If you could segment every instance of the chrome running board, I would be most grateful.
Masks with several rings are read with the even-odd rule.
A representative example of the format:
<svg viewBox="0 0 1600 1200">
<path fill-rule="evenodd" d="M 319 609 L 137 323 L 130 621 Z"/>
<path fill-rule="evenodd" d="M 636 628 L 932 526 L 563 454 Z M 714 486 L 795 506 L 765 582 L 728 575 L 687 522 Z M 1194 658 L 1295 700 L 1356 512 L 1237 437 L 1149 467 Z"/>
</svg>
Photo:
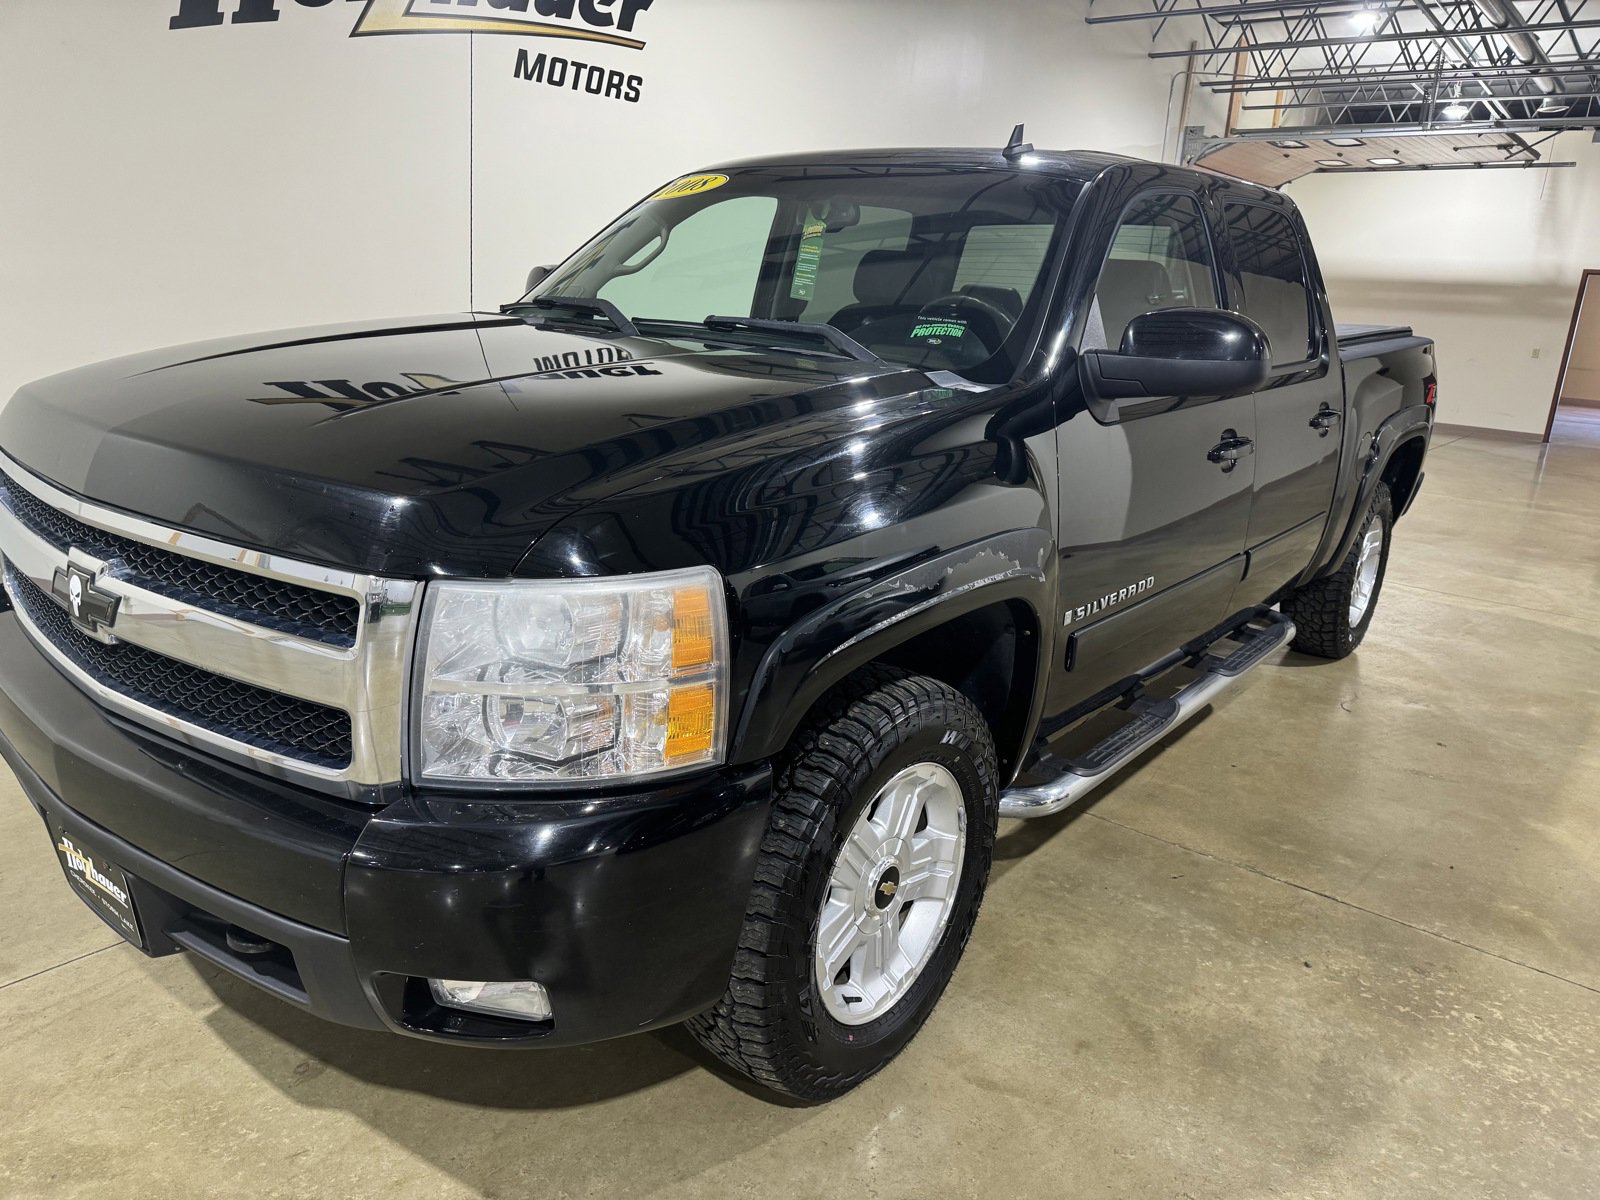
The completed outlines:
<svg viewBox="0 0 1600 1200">
<path fill-rule="evenodd" d="M 1264 609 L 1222 637 L 1240 644 L 1224 657 L 1204 651 L 1185 660 L 1201 674 L 1167 699 L 1156 700 L 1136 695 L 1126 707 L 1134 719 L 1073 760 L 1047 759 L 1044 765 L 1060 765 L 1061 773 L 1048 783 L 1033 787 L 1012 788 L 1001 795 L 999 809 L 1001 817 L 1032 818 L 1054 815 L 1075 804 L 1172 731 L 1187 723 L 1274 651 L 1292 641 L 1296 631 L 1293 622 L 1280 612 Z M 1155 674 L 1172 668 L 1169 664 Z"/>
</svg>

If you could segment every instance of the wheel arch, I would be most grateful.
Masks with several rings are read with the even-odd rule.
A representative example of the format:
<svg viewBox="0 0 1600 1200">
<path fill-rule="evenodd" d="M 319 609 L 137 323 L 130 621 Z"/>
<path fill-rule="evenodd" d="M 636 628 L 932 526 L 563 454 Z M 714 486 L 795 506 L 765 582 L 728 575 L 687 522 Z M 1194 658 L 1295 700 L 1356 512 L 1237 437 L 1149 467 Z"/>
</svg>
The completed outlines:
<svg viewBox="0 0 1600 1200">
<path fill-rule="evenodd" d="M 1407 504 L 1412 499 L 1422 476 L 1422 465 L 1432 427 L 1432 410 L 1419 403 L 1401 410 L 1382 422 L 1370 435 L 1363 433 L 1361 455 L 1353 469 L 1358 472 L 1343 503 L 1349 507 L 1336 508 L 1313 566 L 1295 583 L 1298 587 L 1335 571 L 1348 553 L 1379 482 L 1388 483 L 1391 470 L 1412 473 L 1398 476 L 1408 482 Z M 1404 447 L 1407 453 L 1396 468 L 1396 452 Z M 1397 517 L 1403 510 L 1403 504 L 1396 497 L 1394 510 Z"/>
<path fill-rule="evenodd" d="M 770 648 L 751 686 L 732 740 L 732 760 L 751 761 L 781 752 L 827 692 L 862 667 L 887 664 L 945 682 L 970 698 L 988 722 L 994 740 L 1003 784 L 1012 777 L 1030 741 L 1042 697 L 1049 589 L 1048 534 L 1028 529 L 951 551 L 833 605 L 798 624 Z"/>
<path fill-rule="evenodd" d="M 1423 461 L 1426 451 L 1426 437 L 1419 434 L 1407 438 L 1396 445 L 1385 464 L 1380 477 L 1390 490 L 1395 521 L 1406 512 L 1421 482 Z"/>
</svg>

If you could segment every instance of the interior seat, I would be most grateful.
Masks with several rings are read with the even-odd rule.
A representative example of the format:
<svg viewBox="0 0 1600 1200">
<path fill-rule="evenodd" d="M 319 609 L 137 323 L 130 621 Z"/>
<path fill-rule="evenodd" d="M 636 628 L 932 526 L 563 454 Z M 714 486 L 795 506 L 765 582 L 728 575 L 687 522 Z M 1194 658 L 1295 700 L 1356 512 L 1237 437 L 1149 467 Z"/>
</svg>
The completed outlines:
<svg viewBox="0 0 1600 1200">
<path fill-rule="evenodd" d="M 975 284 L 967 284 L 958 289 L 961 293 L 986 302 L 1009 316 L 1013 322 L 1020 318 L 1024 307 L 1021 295 L 1015 289 L 999 286 Z"/>
<path fill-rule="evenodd" d="M 1106 261 L 1097 289 L 1096 295 L 1101 311 L 1107 344 L 1112 348 L 1119 346 L 1124 331 L 1133 318 L 1147 312 L 1172 307 L 1175 299 L 1169 273 L 1161 263 L 1143 259 L 1112 259 Z"/>
<path fill-rule="evenodd" d="M 917 251 L 873 250 L 863 255 L 854 276 L 853 291 L 856 302 L 840 309 L 828 322 L 847 334 L 871 321 L 894 315 L 913 313 L 924 303 L 938 295 L 931 258 Z"/>
</svg>

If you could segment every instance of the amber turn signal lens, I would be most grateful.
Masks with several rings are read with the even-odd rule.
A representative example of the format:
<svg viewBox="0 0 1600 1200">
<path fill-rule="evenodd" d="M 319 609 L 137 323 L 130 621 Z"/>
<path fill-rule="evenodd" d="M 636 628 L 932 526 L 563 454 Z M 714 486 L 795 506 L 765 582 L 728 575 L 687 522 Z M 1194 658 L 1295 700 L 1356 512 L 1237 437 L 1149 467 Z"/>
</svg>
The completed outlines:
<svg viewBox="0 0 1600 1200">
<path fill-rule="evenodd" d="M 701 669 L 711 664 L 714 654 L 714 628 L 712 618 L 712 594 L 708 588 L 681 588 L 674 591 L 673 619 L 673 671 L 679 675 Z"/>
<path fill-rule="evenodd" d="M 703 755 L 712 748 L 715 736 L 716 716 L 714 686 L 710 683 L 674 687 L 670 693 L 667 736 L 664 754 L 669 763 L 676 759 Z"/>
</svg>

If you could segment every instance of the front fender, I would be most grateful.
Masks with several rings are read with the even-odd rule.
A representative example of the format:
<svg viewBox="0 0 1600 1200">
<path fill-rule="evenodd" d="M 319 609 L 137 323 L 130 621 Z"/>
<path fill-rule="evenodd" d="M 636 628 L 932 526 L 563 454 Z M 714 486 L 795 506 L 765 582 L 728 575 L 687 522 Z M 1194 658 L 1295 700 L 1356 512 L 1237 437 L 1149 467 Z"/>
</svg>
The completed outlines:
<svg viewBox="0 0 1600 1200">
<path fill-rule="evenodd" d="M 756 670 L 735 730 L 731 759 L 735 762 L 755 761 L 781 751 L 819 697 L 851 673 L 876 660 L 895 647 L 946 622 L 997 602 L 1018 601 L 1030 608 L 1044 637 L 1034 639 L 1036 679 L 1041 679 L 1051 649 L 1046 644 L 1053 629 L 1054 560 L 1049 533 L 1042 528 L 1010 530 L 939 553 L 812 611 L 772 642 Z M 1037 720 L 1037 696 L 1029 723 Z"/>
</svg>

